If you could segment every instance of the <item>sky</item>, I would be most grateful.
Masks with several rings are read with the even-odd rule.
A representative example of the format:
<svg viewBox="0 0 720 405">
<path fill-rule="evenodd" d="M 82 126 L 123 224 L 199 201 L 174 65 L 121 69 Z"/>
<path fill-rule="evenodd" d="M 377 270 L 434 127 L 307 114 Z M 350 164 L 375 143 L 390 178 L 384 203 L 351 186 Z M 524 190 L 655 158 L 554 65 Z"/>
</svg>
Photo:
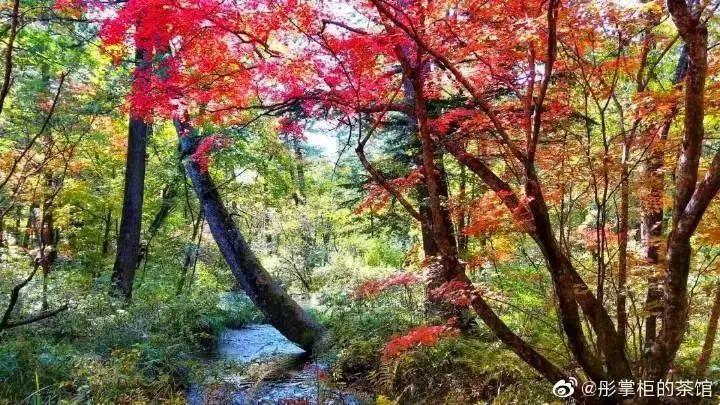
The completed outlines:
<svg viewBox="0 0 720 405">
<path fill-rule="evenodd" d="M 317 148 L 322 152 L 323 157 L 331 161 L 337 160 L 338 152 L 338 144 L 337 132 L 334 125 L 326 121 L 315 121 L 312 125 L 305 129 L 305 135 L 307 139 L 307 144 Z"/>
</svg>

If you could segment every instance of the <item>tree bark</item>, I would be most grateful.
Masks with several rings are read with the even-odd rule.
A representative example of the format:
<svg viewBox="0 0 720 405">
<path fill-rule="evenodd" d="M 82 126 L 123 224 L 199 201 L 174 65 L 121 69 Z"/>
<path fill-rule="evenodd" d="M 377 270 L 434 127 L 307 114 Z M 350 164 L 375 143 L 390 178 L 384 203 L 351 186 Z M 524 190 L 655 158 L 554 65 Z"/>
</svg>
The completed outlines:
<svg viewBox="0 0 720 405">
<path fill-rule="evenodd" d="M 177 183 L 181 181 L 181 177 L 177 177 L 171 180 L 172 183 L 166 185 L 163 190 L 162 195 L 162 199 L 160 207 L 158 211 L 155 215 L 147 231 L 148 243 L 157 235 L 165 223 L 175 207 L 178 195 Z"/>
<path fill-rule="evenodd" d="M 12 81 L 13 61 L 13 55 L 15 39 L 20 28 L 20 0 L 14 0 L 12 9 L 12 13 L 10 26 L 10 30 L 4 57 L 4 74 L 2 86 L 0 89 L 0 114 L 2 113 L 6 98 L 9 92 Z"/>
<path fill-rule="evenodd" d="M 293 137 L 289 141 L 290 144 L 294 153 L 295 159 L 292 163 L 291 177 L 293 178 L 295 190 L 293 192 L 293 197 L 297 205 L 304 205 L 306 201 L 306 190 L 305 167 L 305 163 L 299 139 L 297 137 Z"/>
<path fill-rule="evenodd" d="M 238 283 L 253 302 L 261 311 L 268 322 L 276 328 L 286 337 L 307 351 L 312 351 L 314 346 L 324 336 L 324 329 L 302 308 L 298 305 L 276 281 L 272 279 L 248 245 L 228 212 L 208 171 L 203 171 L 192 158 L 197 148 L 198 139 L 191 126 L 187 123 L 176 120 L 175 124 L 180 140 L 180 148 L 185 167 L 194 187 L 212 234 L 219 248 Z"/>
<path fill-rule="evenodd" d="M 124 195 L 122 214 L 118 238 L 116 258 L 111 279 L 111 295 L 125 298 L 129 300 L 132 296 L 132 291 L 140 248 L 140 244 L 146 163 L 146 153 L 147 143 L 150 132 L 150 126 L 140 117 L 133 116 L 132 111 L 129 126 Z M 141 70 L 148 69 L 145 52 L 139 49 L 136 52 L 136 81 L 140 75 Z"/>
<path fill-rule="evenodd" d="M 644 309 L 649 314 L 645 320 L 645 348 L 650 348 L 657 336 L 657 322 L 658 316 L 662 311 L 662 304 L 663 292 L 660 284 L 660 248 L 664 224 L 664 208 L 663 204 L 665 175 L 664 155 L 666 142 L 673 119 L 678 112 L 678 108 L 674 108 L 660 130 L 657 148 L 653 148 L 646 165 L 644 177 L 648 181 L 650 189 L 649 197 L 651 201 L 643 211 L 642 216 L 642 239 L 644 247 L 644 257 L 646 262 L 653 267 L 653 272 L 648 279 L 648 287 Z M 682 46 L 673 79 L 673 85 L 680 83 L 686 70 L 688 54 L 687 48 Z"/>
<path fill-rule="evenodd" d="M 427 192 L 427 208 L 429 212 L 429 224 L 434 244 L 433 248 L 438 250 L 433 259 L 434 263 L 430 263 L 426 268 L 426 285 L 428 302 L 432 304 L 430 308 L 447 318 L 455 318 L 462 330 L 469 330 L 473 322 L 466 309 L 443 301 L 433 296 L 432 291 L 448 282 L 459 280 L 468 280 L 465 270 L 465 266 L 458 257 L 458 247 L 447 199 L 449 194 L 445 171 L 441 159 L 436 159 L 438 155 L 438 148 L 431 136 L 428 118 L 428 110 L 423 88 L 424 82 L 424 66 L 410 66 L 406 58 L 403 63 L 406 77 L 412 84 L 415 104 L 414 109 L 420 143 L 424 182 Z"/>
<path fill-rule="evenodd" d="M 663 324 L 659 336 L 650 348 L 650 361 L 648 365 L 648 375 L 654 379 L 663 378 L 669 370 L 682 341 L 688 318 L 687 284 L 692 254 L 690 239 L 710 201 L 715 195 L 720 184 L 720 174 L 712 172 L 720 167 L 720 154 L 717 155 L 704 182 L 698 185 L 698 172 L 704 137 L 705 85 L 707 74 L 707 55 L 708 33 L 706 25 L 693 11 L 684 0 L 667 0 L 667 6 L 680 35 L 685 42 L 688 54 L 688 63 L 685 81 L 684 138 L 675 181 L 675 195 L 673 209 L 672 227 L 668 240 L 664 297 Z"/>
</svg>

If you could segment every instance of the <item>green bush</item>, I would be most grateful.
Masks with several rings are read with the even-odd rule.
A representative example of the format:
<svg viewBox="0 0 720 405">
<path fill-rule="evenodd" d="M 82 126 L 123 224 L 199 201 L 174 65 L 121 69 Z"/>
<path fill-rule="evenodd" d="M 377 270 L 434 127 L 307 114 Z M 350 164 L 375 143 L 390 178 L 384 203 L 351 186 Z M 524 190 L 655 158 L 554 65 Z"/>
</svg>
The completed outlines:
<svg viewBox="0 0 720 405">
<path fill-rule="evenodd" d="M 0 403 L 17 403 L 24 400 L 40 400 L 44 403 L 53 403 L 61 400 L 101 403 L 149 403 L 154 402 L 183 403 L 185 391 L 199 365 L 199 359 L 213 344 L 215 338 L 222 329 L 230 326 L 237 327 L 259 319 L 259 315 L 244 296 L 234 296 L 230 299 L 216 289 L 198 285 L 192 294 L 178 296 L 159 293 L 147 287 L 163 287 L 149 282 L 137 295 L 131 305 L 108 297 L 105 288 L 94 290 L 74 302 L 71 309 L 57 318 L 9 331 L 0 336 Z"/>
<path fill-rule="evenodd" d="M 507 398 L 526 399 L 513 393 L 519 383 L 538 382 L 533 386 L 534 398 L 549 393 L 543 381 L 537 377 L 511 352 L 496 342 L 491 342 L 477 336 L 467 337 L 462 336 L 442 339 L 435 345 L 430 347 L 419 347 L 394 358 L 386 359 L 374 376 L 378 389 L 402 403 L 436 403 L 440 397 L 445 404 L 459 404 L 489 402 L 502 393 Z"/>
<path fill-rule="evenodd" d="M 484 403 L 491 400 L 501 404 L 523 402 L 527 399 L 537 399 L 540 403 L 551 400 L 548 384 L 535 374 L 513 353 L 491 337 L 484 327 L 479 326 L 463 335 L 441 339 L 432 347 L 415 348 L 392 358 L 383 358 L 382 354 L 387 342 L 411 329 L 424 324 L 437 324 L 440 320 L 428 317 L 421 305 L 408 307 L 402 304 L 407 291 L 403 289 L 390 289 L 369 299 L 355 299 L 351 293 L 337 293 L 324 296 L 320 320 L 331 330 L 331 340 L 324 355 L 332 365 L 332 378 L 364 391 L 376 393 L 402 404 L 444 403 L 451 404 Z M 423 290 L 419 286 L 410 289 L 416 302 L 422 302 Z"/>
</svg>

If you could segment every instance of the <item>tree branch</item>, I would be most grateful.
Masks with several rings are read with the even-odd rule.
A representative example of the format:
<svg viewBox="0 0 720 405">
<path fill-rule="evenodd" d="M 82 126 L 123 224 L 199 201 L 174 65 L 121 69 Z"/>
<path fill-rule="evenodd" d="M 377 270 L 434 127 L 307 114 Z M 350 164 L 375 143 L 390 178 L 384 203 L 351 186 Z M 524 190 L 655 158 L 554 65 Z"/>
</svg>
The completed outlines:
<svg viewBox="0 0 720 405">
<path fill-rule="evenodd" d="M 13 59 L 14 43 L 17 35 L 19 23 L 19 12 L 20 0 L 14 0 L 10 30 L 7 47 L 5 52 L 4 65 L 4 74 L 2 88 L 0 88 L 0 114 L 2 113 L 6 97 L 7 97 L 10 88 L 13 66 Z"/>
</svg>

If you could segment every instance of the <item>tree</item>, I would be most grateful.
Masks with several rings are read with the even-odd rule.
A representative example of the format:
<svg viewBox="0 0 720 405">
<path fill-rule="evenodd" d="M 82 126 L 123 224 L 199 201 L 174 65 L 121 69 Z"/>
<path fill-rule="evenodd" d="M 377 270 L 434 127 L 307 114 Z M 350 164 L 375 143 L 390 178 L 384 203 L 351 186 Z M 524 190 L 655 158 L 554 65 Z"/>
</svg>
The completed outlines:
<svg viewBox="0 0 720 405">
<path fill-rule="evenodd" d="M 357 6 L 374 24 L 360 28 L 344 21 L 321 16 L 315 26 L 300 25 L 299 30 L 313 41 L 326 57 L 334 62 L 308 68 L 325 82 L 307 96 L 342 113 L 376 113 L 370 133 L 381 124 L 388 111 L 406 111 L 408 106 L 395 102 L 395 89 L 410 81 L 413 85 L 419 138 L 423 146 L 424 172 L 432 206 L 434 240 L 447 264 L 456 253 L 443 241 L 447 239 L 438 219 L 441 208 L 437 172 L 430 152 L 439 143 L 501 200 L 516 224 L 532 238 L 543 255 L 554 286 L 559 317 L 573 355 L 591 380 L 632 378 L 634 372 L 625 349 L 625 306 L 618 300 L 620 327 L 616 327 L 606 302 L 605 285 L 608 278 L 608 237 L 606 229 L 610 191 L 610 165 L 602 162 L 596 202 L 597 279 L 594 292 L 577 269 L 569 252 L 558 240 L 551 214 L 550 192 L 542 175 L 548 170 L 548 147 L 557 141 L 557 136 L 579 116 L 588 127 L 596 125 L 592 115 L 575 113 L 573 101 L 551 94 L 568 90 L 569 74 L 587 81 L 588 96 L 602 98 L 597 107 L 602 115 L 613 101 L 614 87 L 629 68 L 624 62 L 632 58 L 638 93 L 645 90 L 667 50 L 649 60 L 648 55 L 656 46 L 650 33 L 656 26 L 653 13 L 639 20 L 644 25 L 645 51 L 615 57 L 587 72 L 581 62 L 574 73 L 570 59 L 559 59 L 558 47 L 581 60 L 590 54 L 590 44 L 599 36 L 598 20 L 588 20 L 590 14 L 557 2 L 511 2 L 500 5 L 482 4 L 427 5 L 377 0 Z M 704 179 L 698 182 L 703 140 L 703 94 L 707 71 L 707 16 L 681 2 L 669 1 L 668 8 L 687 50 L 689 63 L 685 86 L 685 139 L 673 187 L 676 192 L 665 273 L 665 298 L 663 302 L 663 327 L 653 343 L 645 375 L 657 380 L 665 377 L 680 344 L 687 319 L 687 278 L 692 258 L 690 240 L 708 205 L 717 193 L 717 155 L 713 160 Z M 469 301 L 490 328 L 522 358 L 548 377 L 558 370 L 508 329 L 478 295 Z M 425 93 L 437 98 L 451 90 L 468 98 L 464 106 L 447 108 L 442 116 L 429 118 Z M 361 155 L 361 160 L 371 176 L 417 219 L 424 221 L 412 204 Z M 621 260 L 627 260 L 628 205 L 623 206 L 620 228 Z M 630 161 L 624 160 L 619 175 L 624 204 L 629 203 Z M 610 26 L 627 15 L 611 7 L 596 18 L 606 18 Z M 638 114 L 632 132 L 659 127 Z M 631 157 L 632 136 L 625 130 L 625 152 Z M 606 138 L 604 160 L 610 157 L 612 141 Z M 608 121 L 601 121 L 602 135 L 606 136 Z M 623 53 L 623 31 L 617 29 Z M 360 136 L 360 150 L 369 135 Z M 467 280 L 460 274 L 449 279 Z M 500 152 L 496 160 L 489 150 Z"/>
<path fill-rule="evenodd" d="M 242 11 L 220 2 L 207 2 L 186 8 L 173 3 L 159 0 L 151 2 L 131 1 L 123 7 L 118 16 L 106 24 L 105 39 L 107 46 L 124 44 L 126 32 L 133 27 L 139 65 L 135 72 L 133 89 L 130 96 L 131 118 L 131 136 L 134 132 L 140 136 L 135 150 L 131 142 L 128 157 L 129 164 L 141 165 L 130 180 L 135 191 L 142 182 L 144 163 L 144 141 L 148 130 L 145 122 L 154 115 L 173 119 L 179 137 L 181 158 L 202 207 L 202 212 L 223 255 L 238 283 L 263 313 L 269 322 L 287 337 L 309 352 L 325 332 L 268 274 L 241 235 L 223 202 L 209 172 L 210 156 L 216 140 L 214 136 L 200 137 L 193 127 L 185 108 L 192 108 L 200 102 L 198 121 L 207 119 L 207 105 L 216 99 L 230 100 L 232 109 L 244 110 L 250 95 L 239 92 L 233 95 L 224 94 L 226 83 L 217 83 L 214 78 L 219 70 L 230 69 L 229 80 L 246 80 L 250 71 L 236 62 L 227 67 L 221 64 L 227 56 L 222 53 L 222 49 L 227 49 L 226 36 L 230 34 L 249 39 L 258 48 L 265 46 L 262 33 L 247 31 L 245 26 L 235 27 L 229 16 L 238 17 Z M 141 215 L 142 193 L 134 192 L 131 200 L 134 204 L 124 206 L 132 216 L 132 249 L 139 243 L 139 223 L 136 219 Z M 221 48 L 211 64 L 205 63 L 207 44 L 193 39 L 201 31 L 209 31 L 207 38 Z M 128 297 L 138 254 L 122 256 L 124 274 L 128 275 L 125 290 Z M 229 113 L 225 114 L 216 110 L 216 118 L 229 119 L 238 118 Z M 171 47 L 172 42 L 186 40 L 178 47 Z M 119 247 L 117 264 L 121 261 L 121 248 Z M 134 20 L 139 12 L 144 16 L 138 21 Z"/>
<path fill-rule="evenodd" d="M 204 154 L 210 153 L 215 139 L 211 137 L 202 139 L 186 120 L 176 120 L 176 126 L 185 167 L 194 187 L 196 195 L 200 201 L 204 217 L 208 224 L 219 248 L 238 283 L 264 315 L 266 320 L 290 340 L 296 343 L 310 353 L 325 333 L 323 328 L 302 308 L 292 299 L 282 287 L 269 275 L 244 239 L 222 201 L 215 184 L 206 166 L 202 164 Z"/>
<path fill-rule="evenodd" d="M 125 170 L 125 178 L 124 195 L 115 263 L 113 268 L 111 294 L 129 299 L 131 298 L 135 274 L 139 264 L 140 244 L 142 221 L 144 188 L 146 165 L 146 151 L 148 139 L 150 132 L 150 126 L 145 120 L 137 106 L 131 106 L 128 134 L 128 145 Z M 136 51 L 136 62 L 137 66 L 133 76 L 134 91 L 142 91 L 147 88 L 149 84 L 140 82 L 148 80 L 151 53 L 141 48 Z"/>
<path fill-rule="evenodd" d="M 584 378 L 593 381 L 640 378 L 665 379 L 680 347 L 688 318 L 688 276 L 693 261 L 691 238 L 720 186 L 720 154 L 704 160 L 705 83 L 708 75 L 707 21 L 713 10 L 692 6 L 681 0 L 669 0 L 667 6 L 689 60 L 684 78 L 683 142 L 671 188 L 675 194 L 667 241 L 661 328 L 654 340 L 653 316 L 647 318 L 648 352 L 643 360 L 627 351 L 629 323 L 626 292 L 639 281 L 631 279 L 629 237 L 636 196 L 631 187 L 636 168 L 645 163 L 651 172 L 661 165 L 659 151 L 646 163 L 644 154 L 658 145 L 655 135 L 663 132 L 671 118 L 675 92 L 659 90 L 665 79 L 656 73 L 659 65 L 666 69 L 665 56 L 675 49 L 676 40 L 658 41 L 663 11 L 657 3 L 646 3 L 641 13 L 605 2 L 603 7 L 554 1 L 426 3 L 411 1 L 374 0 L 353 2 L 363 26 L 330 8 L 300 2 L 172 4 L 157 0 L 127 3 L 104 31 L 107 47 L 122 46 L 138 12 L 145 16 L 135 30 L 151 40 L 153 71 L 150 88 L 132 95 L 146 113 L 179 120 L 180 134 L 213 125 L 242 126 L 258 118 L 284 115 L 286 119 L 329 117 L 355 130 L 358 157 L 384 200 L 394 199 L 417 221 L 436 260 L 428 266 L 432 289 L 442 296 L 462 295 L 452 305 L 471 307 L 497 337 L 550 381 L 568 373 L 569 364 L 558 366 L 510 329 L 477 289 L 459 257 L 457 235 L 494 221 L 505 222 L 533 242 L 552 284 L 557 315 L 564 339 Z M 419 146 L 417 176 L 413 179 L 388 179 L 372 162 L 365 149 L 376 130 L 401 113 L 412 121 Z M 206 154 L 216 142 L 211 135 L 183 147 L 185 161 L 197 166 L 195 186 L 215 236 L 230 263 L 233 256 L 250 257 L 221 203 L 207 172 Z M 443 154 L 465 170 L 505 208 L 503 218 L 491 218 L 499 212 L 478 213 L 466 229 L 458 231 L 449 214 L 443 171 Z M 589 272 L 573 250 L 572 223 L 582 222 L 593 271 Z M 570 169 L 587 176 L 588 181 L 554 182 L 553 174 L 566 175 Z M 407 195 L 419 182 L 427 193 L 427 206 Z M 652 276 L 646 289 L 652 303 L 656 294 Z M 646 220 L 658 222 L 658 209 L 646 211 Z M 573 186 L 586 188 L 588 197 L 573 195 Z M 564 205 L 584 204 L 581 214 Z M 255 259 L 247 267 L 260 271 Z M 701 166 L 708 170 L 701 180 Z"/>
</svg>

